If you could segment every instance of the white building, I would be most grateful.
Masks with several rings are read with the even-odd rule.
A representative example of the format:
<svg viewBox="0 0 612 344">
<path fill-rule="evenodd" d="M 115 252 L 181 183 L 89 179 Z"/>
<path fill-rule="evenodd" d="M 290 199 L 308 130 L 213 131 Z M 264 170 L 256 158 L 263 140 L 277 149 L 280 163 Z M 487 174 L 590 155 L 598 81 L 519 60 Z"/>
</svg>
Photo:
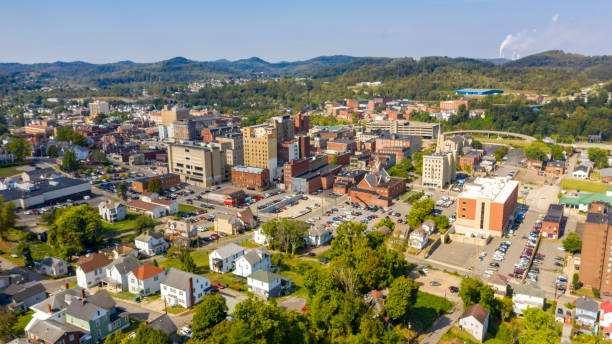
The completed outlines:
<svg viewBox="0 0 612 344">
<path fill-rule="evenodd" d="M 572 175 L 576 178 L 585 180 L 588 179 L 590 174 L 591 170 L 589 166 L 580 165 L 575 168 Z"/>
<path fill-rule="evenodd" d="M 164 239 L 162 234 L 160 232 L 150 231 L 141 234 L 135 238 L 135 244 L 137 249 L 145 255 L 152 256 L 164 253 L 167 249 L 169 245 Z"/>
<path fill-rule="evenodd" d="M 518 315 L 522 315 L 522 312 L 526 309 L 532 307 L 543 309 L 545 301 L 545 294 L 536 284 L 527 283 L 523 285 L 519 285 L 514 289 L 512 298 L 514 306 L 513 307 L 513 311 Z"/>
<path fill-rule="evenodd" d="M 65 323 L 65 311 L 69 304 L 75 300 L 78 301 L 90 295 L 85 289 L 78 287 L 67 289 L 62 289 L 52 294 L 45 300 L 30 307 L 33 312 L 31 320 L 25 328 L 26 333 L 34 324 L 40 321 L 49 320 L 54 320 L 60 323 Z"/>
<path fill-rule="evenodd" d="M 146 296 L 159 291 L 161 282 L 165 278 L 166 272 L 163 268 L 157 267 L 151 264 L 145 264 L 128 273 L 127 277 L 129 286 L 129 291 L 134 294 Z"/>
<path fill-rule="evenodd" d="M 63 260 L 59 258 L 55 257 L 46 257 L 41 260 L 34 262 L 34 269 L 37 273 L 55 277 L 66 275 L 68 271 L 69 264 Z"/>
<path fill-rule="evenodd" d="M 308 234 L 304 237 L 306 245 L 318 247 L 324 245 L 328 243 L 332 240 L 333 236 L 332 235 L 332 231 L 324 227 L 317 227 L 313 226 L 308 229 Z"/>
<path fill-rule="evenodd" d="M 243 247 L 234 243 L 230 243 L 223 246 L 212 252 L 209 256 L 209 266 L 212 271 L 222 273 L 226 273 L 235 270 L 235 261 L 244 254 L 245 250 Z"/>
<path fill-rule="evenodd" d="M 608 339 L 608 340 L 612 339 L 612 303 L 607 301 L 601 303 L 600 307 L 599 320 L 599 324 L 603 331 L 604 335 L 604 339 Z"/>
<path fill-rule="evenodd" d="M 489 315 L 487 311 L 479 304 L 475 304 L 467 308 L 459 320 L 459 327 L 465 330 L 477 339 L 482 342 L 484 339 L 487 332 L 489 319 Z"/>
<path fill-rule="evenodd" d="M 127 211 L 127 207 L 123 203 L 119 202 L 114 202 L 111 200 L 105 200 L 98 205 L 100 215 L 104 221 L 111 223 L 122 221 L 126 218 Z"/>
<path fill-rule="evenodd" d="M 128 274 L 133 270 L 139 267 L 140 263 L 137 258 L 131 255 L 127 255 L 129 256 L 120 257 L 115 260 L 106 267 L 106 277 L 105 279 L 108 284 L 113 287 L 124 291 L 128 291 Z"/>
<path fill-rule="evenodd" d="M 110 112 L 110 108 L 108 102 L 97 100 L 95 100 L 95 101 L 88 104 L 89 110 L 91 115 L 105 114 L 109 114 Z"/>
<path fill-rule="evenodd" d="M 270 255 L 266 249 L 263 246 L 255 249 L 249 250 L 240 257 L 236 259 L 235 263 L 235 267 L 234 274 L 244 277 L 246 277 L 250 275 L 254 272 L 258 270 L 270 270 L 271 262 Z"/>
<path fill-rule="evenodd" d="M 260 227 L 256 229 L 253 234 L 253 241 L 261 245 L 266 245 L 266 247 L 269 243 L 269 239 L 263 232 L 263 231 L 262 227 Z"/>
<path fill-rule="evenodd" d="M 428 234 L 425 230 L 421 229 L 418 229 L 411 232 L 409 237 L 410 247 L 416 248 L 420 250 L 424 248 L 427 244 L 429 235 Z"/>
<path fill-rule="evenodd" d="M 102 282 L 106 275 L 106 267 L 112 262 L 105 256 L 98 253 L 92 253 L 80 258 L 76 263 L 77 267 L 76 269 L 77 285 L 86 289 L 96 286 Z"/>
<path fill-rule="evenodd" d="M 161 297 L 169 306 L 181 306 L 185 308 L 190 308 L 201 301 L 203 297 L 210 293 L 210 283 L 209 279 L 198 275 L 171 268 L 167 273 L 160 285 L 161 289 Z"/>
<path fill-rule="evenodd" d="M 290 289 L 291 285 L 291 281 L 284 279 L 279 275 L 265 270 L 258 270 L 247 277 L 247 281 L 248 291 L 267 299 L 271 297 L 283 296 L 285 291 Z"/>
<path fill-rule="evenodd" d="M 436 226 L 434 220 L 430 219 L 429 219 L 427 220 L 426 220 L 422 223 L 421 228 L 427 232 L 429 234 L 433 234 L 436 230 Z"/>
</svg>

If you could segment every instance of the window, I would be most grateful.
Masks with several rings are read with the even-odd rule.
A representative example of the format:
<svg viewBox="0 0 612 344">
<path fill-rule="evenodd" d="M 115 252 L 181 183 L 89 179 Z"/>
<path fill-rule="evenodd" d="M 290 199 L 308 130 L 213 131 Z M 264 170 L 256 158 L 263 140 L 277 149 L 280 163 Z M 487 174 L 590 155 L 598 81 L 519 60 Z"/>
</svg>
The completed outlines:
<svg viewBox="0 0 612 344">
<path fill-rule="evenodd" d="M 480 229 L 483 229 L 484 223 L 485 207 L 485 203 L 483 202 L 481 202 L 481 212 L 480 225 Z"/>
</svg>

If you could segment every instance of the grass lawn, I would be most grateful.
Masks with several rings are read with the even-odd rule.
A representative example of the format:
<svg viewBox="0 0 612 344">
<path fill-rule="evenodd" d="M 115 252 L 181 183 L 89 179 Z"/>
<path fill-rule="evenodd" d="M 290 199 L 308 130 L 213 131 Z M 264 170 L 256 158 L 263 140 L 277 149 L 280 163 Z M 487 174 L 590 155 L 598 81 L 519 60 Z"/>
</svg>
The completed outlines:
<svg viewBox="0 0 612 344">
<path fill-rule="evenodd" d="M 303 276 L 306 271 L 310 269 L 321 270 L 325 266 L 320 263 L 315 261 L 301 259 L 297 257 L 284 256 L 281 262 L 279 274 L 283 276 L 291 279 L 294 286 L 294 291 L 290 296 L 306 296 L 306 290 L 304 287 L 304 283 Z"/>
<path fill-rule="evenodd" d="M 23 172 L 23 171 L 17 169 L 18 166 L 10 166 L 12 167 L 8 167 L 0 168 L 0 177 L 7 177 L 19 174 Z"/>
<path fill-rule="evenodd" d="M 173 307 L 168 306 L 166 309 L 168 313 L 173 314 L 180 314 L 185 312 L 189 310 L 180 306 L 171 306 Z"/>
<path fill-rule="evenodd" d="M 466 331 L 458 328 L 454 326 L 446 333 L 442 336 L 440 340 L 443 341 L 449 341 L 455 338 L 460 339 L 463 343 L 468 344 L 478 344 L 479 342 L 470 334 Z"/>
<path fill-rule="evenodd" d="M 577 295 L 583 295 L 592 298 L 594 297 L 594 293 L 593 293 L 592 289 L 586 288 L 579 288 L 581 289 L 574 290 L 574 292 L 573 293 Z"/>
<path fill-rule="evenodd" d="M 179 213 L 187 213 L 196 212 L 200 210 L 202 210 L 202 208 L 191 205 L 185 204 L 179 204 L 178 209 L 179 207 Z"/>
<path fill-rule="evenodd" d="M 127 291 L 120 291 L 122 292 L 115 293 L 114 296 L 115 296 L 122 299 L 130 300 L 134 300 L 135 297 L 137 297 L 137 295 L 129 292 Z"/>
<path fill-rule="evenodd" d="M 197 273 L 202 274 L 208 272 L 209 268 L 209 262 L 208 258 L 209 252 L 208 250 L 196 250 L 191 252 L 191 256 L 193 259 L 198 269 Z M 159 265 L 167 269 L 173 267 L 178 269 L 182 269 L 182 263 L 176 258 L 170 258 L 159 262 Z"/>
<path fill-rule="evenodd" d="M 423 330 L 426 330 L 430 328 L 439 315 L 451 310 L 453 306 L 453 303 L 442 297 L 437 296 L 424 292 L 418 291 L 417 301 L 413 309 L 413 317 Z"/>
<path fill-rule="evenodd" d="M 476 140 L 485 143 L 506 144 L 516 148 L 523 148 L 527 147 L 530 143 L 530 141 L 519 139 L 511 139 L 507 138 L 503 139 L 499 139 L 495 136 L 493 136 L 489 138 L 485 137 L 475 137 Z"/>
<path fill-rule="evenodd" d="M 250 240 L 242 240 L 236 243 L 244 247 L 251 248 L 257 248 L 261 246 L 263 245 L 261 245 L 256 243 Z"/>
<path fill-rule="evenodd" d="M 597 193 L 605 193 L 607 189 L 611 189 L 611 186 L 607 184 L 587 181 L 583 180 L 563 178 L 562 183 L 562 188 L 565 190 L 578 190 L 586 192 Z"/>
<path fill-rule="evenodd" d="M 17 315 L 17 321 L 10 331 L 12 334 L 17 335 L 21 334 L 26 326 L 30 321 L 32 318 L 33 311 L 30 310 L 26 312 L 18 312 Z"/>
<path fill-rule="evenodd" d="M 133 213 L 127 213 L 126 219 L 122 221 L 113 223 L 112 224 L 105 221 L 102 221 L 102 228 L 106 231 L 108 232 L 113 231 L 122 231 L 127 229 L 131 229 L 135 227 L 135 221 L 139 214 Z"/>
</svg>

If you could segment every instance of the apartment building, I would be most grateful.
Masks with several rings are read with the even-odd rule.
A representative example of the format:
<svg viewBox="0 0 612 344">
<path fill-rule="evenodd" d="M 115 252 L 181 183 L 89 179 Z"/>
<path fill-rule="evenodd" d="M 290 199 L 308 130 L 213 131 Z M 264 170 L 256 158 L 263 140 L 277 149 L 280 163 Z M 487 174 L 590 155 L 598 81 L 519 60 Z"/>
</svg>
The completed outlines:
<svg viewBox="0 0 612 344">
<path fill-rule="evenodd" d="M 506 177 L 497 177 L 493 178 L 476 178 L 473 184 L 468 184 L 464 187 L 464 191 L 457 196 L 457 219 L 454 224 L 456 232 L 468 235 L 481 236 L 485 237 L 490 236 L 501 236 L 504 230 L 509 226 L 511 217 L 514 213 L 516 209 L 518 196 L 518 181 L 512 180 Z"/>
<path fill-rule="evenodd" d="M 196 139 L 197 133 L 194 121 L 187 119 L 179 120 L 172 123 L 172 129 L 175 139 L 182 140 L 191 141 Z"/>
<path fill-rule="evenodd" d="M 226 158 L 226 162 L 228 166 L 238 166 L 243 165 L 244 161 L 244 150 L 243 139 L 242 134 L 238 133 L 228 133 L 223 136 L 216 138 L 216 142 L 220 145 L 221 149 L 225 152 Z"/>
<path fill-rule="evenodd" d="M 221 183 L 229 179 L 229 170 L 226 163 L 226 154 L 220 149 L 218 145 L 203 143 L 199 145 L 191 144 L 168 144 L 168 163 L 170 172 L 179 175 L 181 181 L 200 186 L 201 187 L 209 187 L 213 185 Z"/>
<path fill-rule="evenodd" d="M 89 109 L 91 116 L 95 116 L 99 114 L 109 114 L 110 112 L 110 108 L 108 103 L 104 101 L 97 100 L 93 102 L 88 104 Z"/>
<path fill-rule="evenodd" d="M 455 155 L 451 152 L 437 151 L 423 156 L 422 179 L 423 186 L 426 186 L 442 188 L 452 183 L 456 176 L 456 168 Z"/>
<path fill-rule="evenodd" d="M 277 141 L 279 144 L 286 141 L 294 139 L 295 134 L 295 121 L 291 119 L 289 115 L 284 116 L 277 116 L 270 118 L 267 122 L 270 126 L 276 129 L 277 135 Z"/>
<path fill-rule="evenodd" d="M 585 287 L 597 289 L 601 292 L 612 292 L 612 206 L 604 202 L 597 201 L 590 204 L 584 227 L 582 238 L 581 263 L 579 273 L 580 280 Z"/>
<path fill-rule="evenodd" d="M 272 179 L 276 178 L 276 173 L 278 161 L 277 133 L 277 129 L 269 125 L 264 124 L 242 128 L 244 151 L 244 165 L 248 167 L 267 168 L 270 172 L 270 178 Z"/>
<path fill-rule="evenodd" d="M 161 124 L 165 126 L 170 126 L 174 122 L 180 120 L 186 120 L 190 118 L 189 111 L 183 108 L 179 107 L 172 107 L 172 108 L 167 105 L 166 104 L 161 112 Z"/>
</svg>

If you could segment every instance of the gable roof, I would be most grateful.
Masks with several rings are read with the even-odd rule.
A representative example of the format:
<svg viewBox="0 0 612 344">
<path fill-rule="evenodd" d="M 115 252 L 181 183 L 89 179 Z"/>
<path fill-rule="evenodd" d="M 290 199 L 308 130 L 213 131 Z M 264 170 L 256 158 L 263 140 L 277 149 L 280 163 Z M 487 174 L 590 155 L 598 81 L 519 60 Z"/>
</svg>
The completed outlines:
<svg viewBox="0 0 612 344">
<path fill-rule="evenodd" d="M 241 221 L 247 225 L 252 225 L 255 221 L 253 214 L 250 208 L 248 207 L 238 212 L 236 215 Z"/>
<path fill-rule="evenodd" d="M 586 310 L 591 312 L 596 313 L 599 311 L 599 307 L 598 303 L 591 299 L 584 296 L 582 297 L 577 299 L 576 302 L 576 308 Z"/>
<path fill-rule="evenodd" d="M 75 318 L 89 322 L 93 317 L 97 315 L 101 307 L 89 302 L 72 302 L 66 309 L 65 313 Z"/>
<path fill-rule="evenodd" d="M 238 245 L 234 243 L 230 243 L 228 244 L 223 246 L 214 251 L 215 252 L 222 258 L 226 258 L 236 254 L 245 250 L 246 249 L 242 246 Z"/>
<path fill-rule="evenodd" d="M 110 309 L 114 307 L 115 306 L 115 302 L 110 295 L 106 290 L 103 290 L 93 295 L 86 297 L 86 301 L 102 308 L 106 309 Z"/>
<path fill-rule="evenodd" d="M 165 271 L 163 268 L 157 267 L 152 264 L 145 264 L 133 270 L 132 271 L 132 272 L 136 278 L 140 280 L 144 280 L 148 279 Z"/>
<path fill-rule="evenodd" d="M 57 257 L 46 257 L 36 262 L 42 266 L 52 267 L 58 264 L 64 263 L 68 264 L 66 262 L 61 259 Z"/>
<path fill-rule="evenodd" d="M 129 207 L 135 208 L 148 211 L 152 211 L 162 206 L 160 205 L 151 203 L 140 200 L 132 200 L 126 205 Z"/>
<path fill-rule="evenodd" d="M 148 242 L 151 238 L 158 239 L 163 238 L 163 234 L 159 232 L 155 231 L 146 231 L 148 232 L 144 232 L 136 237 L 135 240 L 136 241 Z"/>
<path fill-rule="evenodd" d="M 242 258 L 246 259 L 249 264 L 254 265 L 258 263 L 262 260 L 262 257 L 254 250 L 249 250 L 240 258 Z"/>
<path fill-rule="evenodd" d="M 54 343 L 58 341 L 65 333 L 70 332 L 78 332 L 82 334 L 84 333 L 81 330 L 69 324 L 65 323 L 61 323 L 55 320 L 47 319 L 48 320 L 36 321 L 34 324 L 28 331 L 28 334 L 37 338 L 42 339 L 47 343 Z"/>
<path fill-rule="evenodd" d="M 149 323 L 150 327 L 155 330 L 159 330 L 163 331 L 166 335 L 171 336 L 177 333 L 177 328 L 176 326 L 169 317 L 168 315 L 164 314 L 163 314 Z"/>
<path fill-rule="evenodd" d="M 0 291 L 0 304 L 7 304 L 13 302 L 18 303 L 23 301 L 35 295 L 46 292 L 44 288 L 41 283 L 37 282 L 31 282 L 23 284 L 11 284 L 7 287 Z"/>
<path fill-rule="evenodd" d="M 162 280 L 161 284 L 181 290 L 187 290 L 188 288 L 189 278 L 194 278 L 192 279 L 201 278 L 207 279 L 207 278 L 191 273 L 186 272 L 175 268 L 172 268 L 168 270 L 165 278 Z"/>
<path fill-rule="evenodd" d="M 489 314 L 480 304 L 475 304 L 473 305 L 468 307 L 463 314 L 461 318 L 466 318 L 472 316 L 478 321 L 482 324 L 484 325 L 485 322 Z"/>
<path fill-rule="evenodd" d="M 247 277 L 249 278 L 266 283 L 269 283 L 277 279 L 281 278 L 281 276 L 272 272 L 264 270 L 257 270 Z"/>
<path fill-rule="evenodd" d="M 527 284 L 520 285 L 520 284 L 515 287 L 514 290 L 513 294 L 516 295 L 521 294 L 530 296 L 534 297 L 545 298 L 545 294 L 543 290 L 538 287 L 537 285 L 530 283 L 525 283 Z"/>
<path fill-rule="evenodd" d="M 108 269 L 116 268 L 118 272 L 122 275 L 124 275 L 137 268 L 141 265 L 138 259 L 132 256 L 124 256 L 126 257 L 121 257 L 116 260 L 110 264 L 107 268 Z"/>
<path fill-rule="evenodd" d="M 65 289 L 58 291 L 54 294 L 50 295 L 48 298 L 41 302 L 30 307 L 34 309 L 34 310 L 47 313 L 47 306 L 50 305 L 52 309 L 52 313 L 66 308 L 71 301 L 75 299 L 80 298 L 81 292 L 85 290 L 80 287 L 76 287 L 69 289 Z"/>
<path fill-rule="evenodd" d="M 101 254 L 97 253 L 91 253 L 84 257 L 80 257 L 76 264 L 83 272 L 87 273 L 97 269 L 102 268 L 110 264 L 112 261 L 105 256 Z"/>
<path fill-rule="evenodd" d="M 604 301 L 606 302 L 601 303 L 600 307 L 602 312 L 605 314 L 606 313 L 611 313 L 612 311 L 612 302 Z"/>
</svg>

